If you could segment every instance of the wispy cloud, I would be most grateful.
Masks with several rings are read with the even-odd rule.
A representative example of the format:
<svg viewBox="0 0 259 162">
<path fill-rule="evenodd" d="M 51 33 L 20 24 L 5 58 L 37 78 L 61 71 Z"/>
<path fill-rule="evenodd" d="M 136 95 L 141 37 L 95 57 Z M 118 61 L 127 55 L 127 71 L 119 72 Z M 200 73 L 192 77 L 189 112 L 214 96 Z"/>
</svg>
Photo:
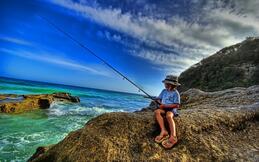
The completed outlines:
<svg viewBox="0 0 259 162">
<path fill-rule="evenodd" d="M 110 41 L 114 41 L 120 43 L 122 42 L 122 40 L 121 36 L 116 34 L 112 34 L 108 31 L 104 30 L 106 31 L 99 31 L 97 32 L 97 36 L 101 38 L 104 38 Z"/>
<path fill-rule="evenodd" d="M 144 50 L 144 49 L 137 52 L 136 51 L 132 51 L 133 54 L 142 58 L 147 59 L 153 63 L 156 64 L 167 66 L 173 66 L 174 68 L 183 69 L 187 66 L 196 62 L 196 60 L 186 58 L 184 59 L 180 59 L 182 58 L 181 54 L 180 56 L 173 56 L 169 54 L 158 51 L 150 50 Z"/>
<path fill-rule="evenodd" d="M 105 8 L 98 5 L 90 6 L 84 3 L 76 2 L 69 0 L 55 0 L 53 3 L 71 10 L 82 15 L 82 16 L 99 24 L 115 30 L 144 43 L 151 48 L 145 48 L 138 45 L 134 48 L 130 49 L 129 51 L 136 56 L 149 60 L 155 64 L 171 66 L 175 68 L 177 64 L 180 71 L 182 71 L 191 65 L 196 63 L 204 57 L 212 54 L 221 48 L 237 43 L 245 39 L 245 37 L 259 35 L 259 15 L 258 10 L 259 6 L 259 2 L 251 0 L 243 1 L 239 0 L 235 1 L 230 1 L 227 5 L 225 1 L 212 1 L 205 3 L 194 0 L 191 1 L 193 5 L 191 9 L 199 9 L 199 11 L 193 11 L 192 20 L 188 20 L 183 15 L 173 14 L 167 19 L 161 18 L 152 15 L 139 14 L 137 15 L 130 12 L 122 12 L 122 9 L 109 7 Z M 172 50 L 176 51 L 181 55 L 177 55 L 173 52 L 166 53 L 159 49 Z M 113 40 L 111 35 L 104 35 L 111 40 Z M 154 52 L 153 47 L 158 49 Z M 152 8 L 157 7 L 153 5 Z"/>
<path fill-rule="evenodd" d="M 4 36 L 0 36 L 0 40 L 8 42 L 17 44 L 21 45 L 30 46 L 32 45 L 32 43 L 26 40 L 20 39 L 21 38 L 10 37 Z"/>
<path fill-rule="evenodd" d="M 99 66 L 96 66 L 92 67 L 77 63 L 72 60 L 70 60 L 62 58 L 54 57 L 56 55 L 51 54 L 41 53 L 33 53 L 25 51 L 17 51 L 4 48 L 0 48 L 0 51 L 5 53 L 28 59 L 35 60 L 43 62 L 45 62 L 61 66 L 65 68 L 73 69 L 75 70 L 84 71 L 92 74 L 106 76 L 106 77 L 110 77 L 111 75 L 111 73 L 103 68 Z"/>
</svg>

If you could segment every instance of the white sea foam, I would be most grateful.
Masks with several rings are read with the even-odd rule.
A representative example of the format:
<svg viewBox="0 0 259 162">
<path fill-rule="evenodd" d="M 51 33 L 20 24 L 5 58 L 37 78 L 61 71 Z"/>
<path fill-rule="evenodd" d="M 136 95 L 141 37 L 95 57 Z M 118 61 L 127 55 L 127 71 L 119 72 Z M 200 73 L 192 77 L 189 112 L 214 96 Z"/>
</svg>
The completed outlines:
<svg viewBox="0 0 259 162">
<path fill-rule="evenodd" d="M 143 97 L 128 94 L 90 89 L 80 89 L 71 87 L 67 88 L 60 88 L 57 86 L 41 84 L 37 86 L 34 83 L 25 87 L 23 83 L 20 85 L 15 81 L 18 84 L 7 83 L 13 87 L 11 87 L 0 91 L 4 93 L 27 94 L 35 93 L 36 94 L 44 92 L 61 91 L 71 92 L 71 94 L 80 97 L 81 102 L 72 104 L 57 102 L 52 103 L 49 109 L 41 110 L 20 115 L 10 116 L 11 115 L 1 114 L 4 122 L 0 122 L 0 145 L 0 162 L 8 161 L 26 161 L 35 151 L 38 146 L 51 144 L 59 142 L 61 140 L 70 132 L 83 127 L 86 122 L 92 118 L 103 113 L 119 111 L 132 111 L 149 103 Z M 6 83 L 1 82 L 1 85 Z"/>
<path fill-rule="evenodd" d="M 50 115 L 61 116 L 66 114 L 66 112 L 61 110 L 62 109 L 55 108 L 51 108 L 50 110 L 49 108 L 49 113 Z"/>
<path fill-rule="evenodd" d="M 79 104 L 67 104 L 54 102 L 48 110 L 48 114 L 51 115 L 57 116 L 70 115 L 94 115 L 92 116 L 103 114 L 101 113 L 114 112 L 122 112 L 125 110 L 121 109 L 115 109 L 95 106 L 91 107 L 84 106 Z"/>
<path fill-rule="evenodd" d="M 109 109 L 102 107 L 88 107 L 88 109 L 87 107 L 88 111 L 93 112 L 95 112 L 99 114 L 110 112 L 112 112 L 116 111 L 117 113 L 117 111 L 122 112 L 125 110 L 121 109 Z"/>
</svg>

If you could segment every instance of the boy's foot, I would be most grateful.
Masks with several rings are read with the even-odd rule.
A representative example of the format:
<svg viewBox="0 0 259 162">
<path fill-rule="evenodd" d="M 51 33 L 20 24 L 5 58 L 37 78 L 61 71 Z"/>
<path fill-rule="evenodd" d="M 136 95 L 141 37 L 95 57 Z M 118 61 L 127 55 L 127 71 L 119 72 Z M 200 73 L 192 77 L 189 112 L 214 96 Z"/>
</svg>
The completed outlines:
<svg viewBox="0 0 259 162">
<path fill-rule="evenodd" d="M 176 136 L 174 137 L 175 136 L 170 136 L 170 138 L 162 142 L 162 146 L 167 149 L 169 149 L 173 147 L 177 142 L 178 141 Z"/>
<path fill-rule="evenodd" d="M 155 137 L 155 141 L 156 143 L 160 143 L 165 140 L 169 138 L 168 132 L 161 132 L 160 135 L 159 135 Z"/>
</svg>

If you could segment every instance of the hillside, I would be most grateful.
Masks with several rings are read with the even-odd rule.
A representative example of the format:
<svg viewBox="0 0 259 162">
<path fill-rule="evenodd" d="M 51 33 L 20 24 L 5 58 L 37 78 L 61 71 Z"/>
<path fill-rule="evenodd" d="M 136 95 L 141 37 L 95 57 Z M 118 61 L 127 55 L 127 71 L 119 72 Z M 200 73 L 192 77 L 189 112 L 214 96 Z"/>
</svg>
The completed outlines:
<svg viewBox="0 0 259 162">
<path fill-rule="evenodd" d="M 224 48 L 211 56 L 190 67 L 179 76 L 179 80 L 182 85 L 180 88 L 180 91 L 184 91 L 193 88 L 197 88 L 206 91 L 214 91 L 221 90 L 234 87 L 247 87 L 253 85 L 259 84 L 259 38 L 254 38 L 250 37 L 244 41 L 235 45 Z"/>
</svg>

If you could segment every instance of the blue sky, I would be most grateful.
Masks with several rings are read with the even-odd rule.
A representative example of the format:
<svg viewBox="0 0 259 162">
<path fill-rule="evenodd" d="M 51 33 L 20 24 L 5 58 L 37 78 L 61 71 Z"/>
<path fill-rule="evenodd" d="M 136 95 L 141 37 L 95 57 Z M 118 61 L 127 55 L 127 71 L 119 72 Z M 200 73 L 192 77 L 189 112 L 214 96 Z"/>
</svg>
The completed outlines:
<svg viewBox="0 0 259 162">
<path fill-rule="evenodd" d="M 99 61 L 41 19 L 38 15 L 44 16 L 70 34 L 135 82 L 152 95 L 157 95 L 163 87 L 162 81 L 166 74 L 174 74 L 178 75 L 189 67 L 222 48 L 239 42 L 250 36 L 258 36 L 259 30 L 259 2 L 250 0 L 245 1 L 239 0 L 228 1 L 168 0 L 159 1 L 151 0 L 108 0 L 79 0 L 75 1 L 69 0 L 28 0 L 24 1 L 14 0 L 0 0 L 0 76 L 80 86 L 137 93 L 137 89 Z"/>
</svg>

